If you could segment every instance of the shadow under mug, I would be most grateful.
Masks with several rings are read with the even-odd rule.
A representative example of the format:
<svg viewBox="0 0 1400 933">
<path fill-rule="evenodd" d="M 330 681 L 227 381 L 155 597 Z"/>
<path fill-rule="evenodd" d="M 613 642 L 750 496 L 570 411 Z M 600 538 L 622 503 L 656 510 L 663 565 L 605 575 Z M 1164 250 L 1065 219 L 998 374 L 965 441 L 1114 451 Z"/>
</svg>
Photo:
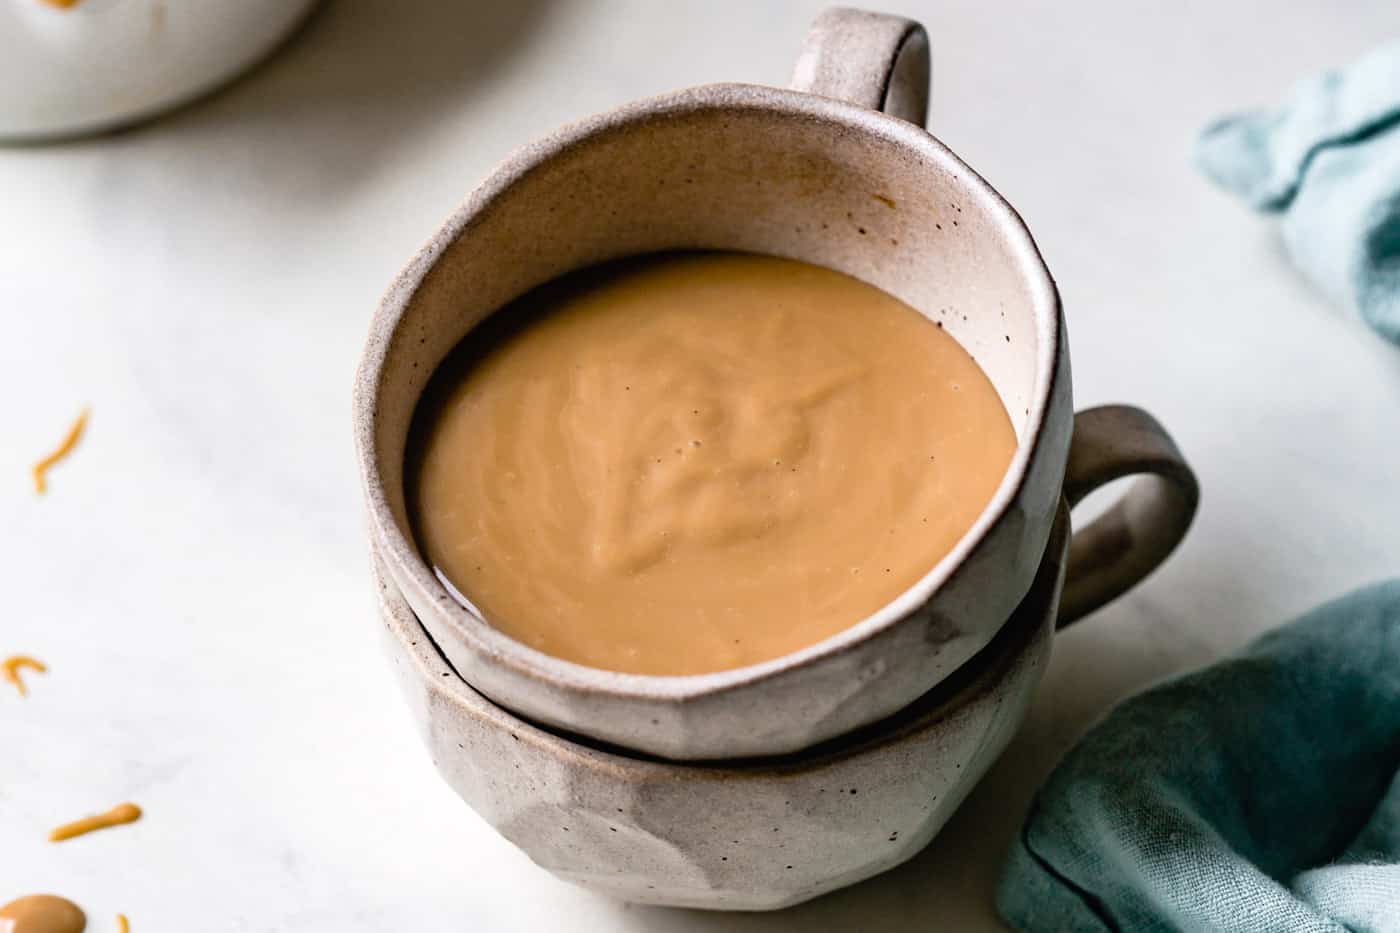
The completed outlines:
<svg viewBox="0 0 1400 933">
<path fill-rule="evenodd" d="M 817 19 L 800 54 L 792 89 L 722 83 L 665 94 L 582 120 L 516 152 L 468 197 L 392 285 L 374 319 L 355 386 L 355 435 L 373 542 L 390 577 L 462 678 L 491 699 L 527 719 L 670 760 L 728 759 L 792 753 L 883 719 L 922 695 L 988 644 L 1032 586 L 1062 494 L 1073 504 L 1110 479 L 1142 474 L 1112 509 L 1073 536 L 1059 624 L 1068 623 L 1124 592 L 1161 562 L 1185 534 L 1198 502 L 1198 484 L 1171 439 L 1149 414 L 1121 405 L 1072 414 L 1069 355 L 1057 290 L 1021 218 L 988 184 L 924 129 L 929 69 L 928 38 L 916 22 L 880 14 L 833 8 Z M 414 544 L 405 503 L 405 453 L 412 415 L 432 371 L 473 327 L 531 287 L 583 266 L 629 255 L 676 249 L 738 250 L 793 258 L 845 272 L 896 296 L 949 331 L 986 372 L 1010 415 L 1019 444 L 992 501 L 950 553 L 896 600 L 841 633 L 789 655 L 745 668 L 695 676 L 649 676 L 597 670 L 543 654 L 501 633 L 451 596 Z"/>
</svg>

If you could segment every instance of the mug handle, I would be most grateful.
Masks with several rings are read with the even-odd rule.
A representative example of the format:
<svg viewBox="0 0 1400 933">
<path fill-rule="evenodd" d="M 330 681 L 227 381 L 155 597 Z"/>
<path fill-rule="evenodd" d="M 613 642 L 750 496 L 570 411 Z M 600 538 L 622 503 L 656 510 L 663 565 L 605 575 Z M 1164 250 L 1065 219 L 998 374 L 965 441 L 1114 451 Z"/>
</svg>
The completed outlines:
<svg viewBox="0 0 1400 933">
<path fill-rule="evenodd" d="M 1061 629 L 1126 592 L 1164 561 L 1182 539 L 1200 502 L 1197 479 L 1168 433 L 1149 413 L 1135 407 L 1116 405 L 1089 409 L 1076 415 L 1063 492 L 1071 508 L 1096 488 L 1122 477 L 1141 475 L 1127 493 L 1098 519 L 1072 535 L 1057 626 Z M 835 6 L 820 13 L 805 38 L 789 87 L 795 90 L 843 100 L 923 126 L 927 119 L 931 65 L 928 36 L 921 24 L 903 17 Z"/>
<path fill-rule="evenodd" d="M 813 23 L 803 43 L 790 84 L 791 89 L 842 100 L 924 126 L 927 118 L 931 64 L 928 37 L 922 25 L 912 20 L 892 15 L 834 6 L 821 13 Z"/>
<path fill-rule="evenodd" d="M 1168 432 L 1149 413 L 1131 406 L 1108 405 L 1076 413 L 1063 493 L 1071 508 L 1096 489 L 1116 479 L 1135 475 L 1139 477 L 1121 498 L 1100 517 L 1072 535 L 1057 626 L 1063 628 L 1126 592 L 1160 565 L 1184 537 L 1199 504 L 1199 483 Z"/>
</svg>

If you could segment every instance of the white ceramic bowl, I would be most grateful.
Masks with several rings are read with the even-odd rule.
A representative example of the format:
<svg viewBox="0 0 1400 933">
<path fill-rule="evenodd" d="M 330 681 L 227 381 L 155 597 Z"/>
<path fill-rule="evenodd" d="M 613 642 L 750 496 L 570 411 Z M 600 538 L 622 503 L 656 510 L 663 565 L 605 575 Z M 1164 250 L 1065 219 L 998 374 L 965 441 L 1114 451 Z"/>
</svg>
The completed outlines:
<svg viewBox="0 0 1400 933">
<path fill-rule="evenodd" d="M 0 0 L 0 142 L 36 141 L 110 129 L 174 107 L 217 87 L 266 55 L 298 25 L 315 5 L 316 0 L 82 0 L 66 10 L 39 0 Z"/>
</svg>

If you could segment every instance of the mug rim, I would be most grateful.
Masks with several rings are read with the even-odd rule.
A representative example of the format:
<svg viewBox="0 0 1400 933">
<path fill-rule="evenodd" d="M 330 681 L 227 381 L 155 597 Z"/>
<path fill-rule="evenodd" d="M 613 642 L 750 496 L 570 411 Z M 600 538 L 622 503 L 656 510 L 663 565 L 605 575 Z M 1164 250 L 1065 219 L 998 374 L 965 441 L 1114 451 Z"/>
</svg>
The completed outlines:
<svg viewBox="0 0 1400 933">
<path fill-rule="evenodd" d="M 1063 334 L 1059 292 L 1029 231 L 1019 214 L 991 185 L 923 127 L 855 104 L 791 89 L 744 83 L 715 83 L 643 98 L 565 125 L 514 151 L 474 188 L 392 282 L 377 307 L 357 372 L 353 396 L 354 437 L 371 532 L 376 550 L 402 574 L 401 584 L 413 587 L 425 605 L 432 605 L 471 651 L 530 680 L 576 693 L 681 703 L 729 691 L 851 651 L 925 605 L 1007 513 L 1018 496 L 1042 438 L 1053 391 Z M 633 125 L 677 115 L 725 110 L 760 112 L 786 119 L 812 120 L 878 138 L 919 155 L 929 168 L 946 172 L 992 222 L 1011 253 L 1013 265 L 1031 294 L 1031 315 L 1039 338 L 1023 430 L 1011 460 L 992 497 L 954 546 L 910 587 L 872 613 L 819 642 L 759 663 L 720 671 L 683 675 L 636 674 L 592 667 L 547 654 L 504 633 L 454 599 L 420 553 L 409 530 L 401 527 L 390 507 L 377 457 L 380 389 L 388 350 L 411 302 L 438 261 L 469 228 L 532 171 L 573 148 Z"/>
</svg>

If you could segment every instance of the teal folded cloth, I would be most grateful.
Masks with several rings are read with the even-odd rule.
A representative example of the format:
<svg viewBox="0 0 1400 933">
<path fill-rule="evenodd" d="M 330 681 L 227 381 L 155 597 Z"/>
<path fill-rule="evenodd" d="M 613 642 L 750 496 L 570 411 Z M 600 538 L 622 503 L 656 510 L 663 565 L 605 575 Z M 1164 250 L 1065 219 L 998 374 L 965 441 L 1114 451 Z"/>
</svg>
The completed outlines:
<svg viewBox="0 0 1400 933">
<path fill-rule="evenodd" d="M 1369 325 L 1392 341 L 1400 343 L 1400 42 L 1392 43 L 1345 68 L 1315 76 L 1297 85 L 1282 108 L 1227 117 L 1206 128 L 1197 146 L 1197 162 L 1208 177 L 1258 210 L 1282 213 L 1283 237 L 1296 263 L 1321 290 L 1338 301 L 1355 306 Z"/>
<path fill-rule="evenodd" d="M 1031 932 L 1216 931 L 1223 933 L 1393 933 L 1400 930 L 1400 587 L 1398 580 L 1357 591 L 1262 637 L 1236 656 L 1145 691 L 1116 708 L 1072 750 L 1037 796 L 1005 869 L 998 891 L 998 908 L 1009 925 Z"/>
</svg>

